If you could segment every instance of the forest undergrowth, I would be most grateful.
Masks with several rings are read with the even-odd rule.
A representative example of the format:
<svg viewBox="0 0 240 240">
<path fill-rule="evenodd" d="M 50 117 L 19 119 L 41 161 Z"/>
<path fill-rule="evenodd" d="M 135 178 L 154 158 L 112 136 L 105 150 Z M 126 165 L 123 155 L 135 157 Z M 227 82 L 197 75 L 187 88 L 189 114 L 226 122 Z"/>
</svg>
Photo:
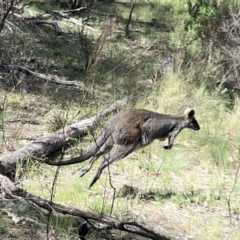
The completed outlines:
<svg viewBox="0 0 240 240">
<path fill-rule="evenodd" d="M 34 159 L 28 159 L 24 165 L 18 164 L 16 179 L 20 186 L 31 193 L 64 205 L 86 211 L 114 217 L 127 221 L 135 221 L 152 230 L 175 239 L 217 239 L 240 240 L 240 183 L 239 178 L 240 158 L 240 103 L 238 92 L 239 43 L 237 39 L 239 8 L 235 0 L 226 4 L 222 1 L 179 1 L 175 4 L 168 0 L 150 1 L 139 0 L 135 2 L 128 32 L 125 27 L 129 19 L 130 1 L 120 1 L 100 5 L 96 11 L 73 15 L 69 21 L 60 20 L 54 15 L 50 15 L 48 2 L 28 4 L 22 16 L 31 17 L 57 22 L 63 32 L 58 37 L 51 26 L 39 25 L 35 26 L 19 20 L 19 16 L 10 15 L 9 19 L 18 29 L 11 30 L 10 24 L 0 33 L 1 65 L 8 64 L 22 66 L 59 80 L 76 81 L 78 86 L 67 86 L 34 76 L 30 76 L 23 71 L 0 68 L 0 87 L 1 155 L 6 154 L 43 135 L 65 127 L 70 124 L 94 116 L 115 101 L 126 96 L 133 96 L 135 101 L 124 108 L 140 108 L 180 116 L 189 105 L 195 110 L 195 116 L 201 127 L 200 131 L 184 130 L 177 137 L 171 150 L 167 151 L 162 147 L 167 143 L 158 141 L 143 149 L 138 150 L 124 159 L 116 162 L 103 172 L 99 181 L 90 189 L 88 187 L 101 161 L 96 162 L 88 173 L 79 179 L 79 170 L 85 163 L 59 168 L 43 164 L 41 157 Z M 27 201 L 3 199 L 0 204 L 4 211 L 0 211 L 0 233 L 4 239 L 46 239 L 46 222 L 50 223 L 49 239 L 77 239 L 77 223 L 74 218 L 53 213 L 50 218 Z M 64 150 L 64 159 L 68 159 L 86 151 L 104 127 L 104 120 L 95 131 L 80 139 L 75 139 Z M 107 230 L 103 233 L 90 228 L 87 239 L 142 239 L 144 238 L 115 230 Z M 59 11 L 63 11 L 63 6 L 57 4 L 49 8 Z M 61 158 L 57 152 L 50 156 L 56 160 Z"/>
</svg>

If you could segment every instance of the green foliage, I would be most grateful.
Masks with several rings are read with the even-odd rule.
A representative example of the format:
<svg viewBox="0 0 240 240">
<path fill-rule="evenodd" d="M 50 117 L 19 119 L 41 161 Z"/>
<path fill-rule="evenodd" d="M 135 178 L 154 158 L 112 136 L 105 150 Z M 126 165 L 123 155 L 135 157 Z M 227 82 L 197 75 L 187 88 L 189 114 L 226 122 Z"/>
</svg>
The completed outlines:
<svg viewBox="0 0 240 240">
<path fill-rule="evenodd" d="M 213 160 L 217 165 L 221 164 L 224 165 L 224 162 L 227 157 L 227 150 L 223 147 L 225 147 L 226 142 L 222 141 L 216 141 L 215 145 L 210 149 L 210 153 L 211 157 Z"/>
<path fill-rule="evenodd" d="M 222 23 L 222 21 L 229 18 L 229 13 L 228 9 L 229 5 L 237 6 L 237 1 L 234 0 L 230 1 L 205 0 L 188 0 L 188 8 L 189 18 L 185 23 L 185 29 L 193 29 L 196 33 L 196 37 L 199 37 L 208 41 L 210 39 L 214 37 L 216 39 L 218 35 L 217 34 L 217 29 Z"/>
<path fill-rule="evenodd" d="M 7 229 L 5 225 L 3 215 L 1 211 L 0 212 L 0 234 L 5 234 L 7 231 Z"/>
<path fill-rule="evenodd" d="M 48 126 L 48 131 L 50 132 L 54 132 L 65 127 L 67 123 L 67 116 L 65 112 L 66 111 L 63 111 L 59 109 L 60 110 L 53 111 L 49 117 Z"/>
</svg>

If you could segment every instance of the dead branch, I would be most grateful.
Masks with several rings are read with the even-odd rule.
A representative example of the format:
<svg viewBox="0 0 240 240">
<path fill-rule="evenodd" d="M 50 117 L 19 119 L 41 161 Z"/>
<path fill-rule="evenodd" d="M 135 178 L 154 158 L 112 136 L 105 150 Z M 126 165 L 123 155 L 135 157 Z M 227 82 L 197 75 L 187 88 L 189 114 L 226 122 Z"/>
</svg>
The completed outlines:
<svg viewBox="0 0 240 240">
<path fill-rule="evenodd" d="M 240 44 L 239 35 L 240 37 L 240 10 L 238 7 L 236 10 L 229 6 L 229 9 L 230 19 L 225 21 L 222 25 L 218 30 L 223 33 L 224 33 L 226 39 L 229 46 L 227 47 L 235 51 L 239 50 Z"/>
<path fill-rule="evenodd" d="M 91 0 L 90 2 L 89 0 L 87 7 L 80 7 L 73 9 L 64 10 L 60 11 L 54 10 L 49 10 L 49 11 L 59 15 L 61 17 L 65 18 L 69 18 L 69 14 L 76 13 L 92 12 L 93 10 L 94 9 L 99 7 L 105 4 L 109 4 L 114 2 L 110 1 L 105 1 L 101 3 L 95 3 L 95 5 L 93 0 Z M 102 14 L 105 15 L 105 14 L 106 13 Z"/>
<path fill-rule="evenodd" d="M 5 22 L 6 26 L 9 30 L 12 34 L 13 33 L 13 29 L 15 29 L 15 31 L 18 31 L 22 33 L 24 32 L 14 24 L 6 19 Z"/>
<path fill-rule="evenodd" d="M 11 0 L 9 5 L 7 2 L 4 2 L 5 5 L 6 3 L 6 10 L 1 17 L 1 14 L 0 16 L 0 32 L 1 32 L 4 26 L 4 24 L 10 12 L 13 8 L 14 2 L 14 0 Z M 2 10 L 4 7 L 4 6 L 1 6 Z M 3 1 L 2 4 L 3 5 Z M 3 10 L 1 11 L 3 12 Z"/>
<path fill-rule="evenodd" d="M 131 233 L 151 239 L 156 240 L 170 240 L 170 238 L 163 236 L 152 231 L 146 228 L 135 222 L 125 222 L 115 218 L 106 216 L 101 214 L 101 215 L 96 214 L 89 212 L 85 212 L 75 208 L 70 208 L 44 199 L 31 194 L 21 188 L 17 188 L 13 182 L 8 178 L 0 174 L 0 182 L 2 190 L 6 197 L 21 197 L 25 199 L 34 203 L 40 207 L 49 211 L 55 211 L 62 214 L 67 214 L 76 217 L 80 217 L 88 220 L 92 220 L 106 224 L 112 228 L 122 231 Z"/>
<path fill-rule="evenodd" d="M 75 81 L 70 81 L 58 79 L 54 77 L 50 77 L 45 74 L 35 72 L 25 67 L 17 65 L 5 64 L 0 64 L 0 68 L 7 69 L 17 70 L 17 71 L 26 73 L 28 75 L 32 76 L 49 81 L 59 84 L 70 86 L 79 86 L 79 84 Z"/>
<path fill-rule="evenodd" d="M 25 124 L 28 123 L 34 125 L 39 125 L 40 123 L 40 118 L 30 117 L 20 117 L 22 118 L 17 118 L 10 120 L 4 121 L 5 124 L 11 123 L 15 123 L 20 122 L 21 124 Z M 0 126 L 2 129 L 2 123 Z"/>
<path fill-rule="evenodd" d="M 42 20 L 41 20 L 34 18 L 35 19 L 31 18 L 25 18 L 22 16 L 16 13 L 12 14 L 20 20 L 28 24 L 42 25 L 41 24 L 49 25 L 53 26 L 57 34 L 60 35 L 62 34 L 62 31 L 57 22 Z"/>
<path fill-rule="evenodd" d="M 50 12 L 56 14 L 54 15 L 58 15 L 58 17 L 64 18 L 68 18 L 66 19 L 70 18 L 68 13 L 64 13 L 63 11 L 51 10 L 49 10 Z"/>
<path fill-rule="evenodd" d="M 59 36 L 60 35 L 62 34 L 62 30 L 61 29 L 56 22 L 48 21 L 44 20 L 40 20 L 36 19 L 37 20 L 25 20 L 26 24 L 27 23 L 38 25 L 44 24 L 47 25 L 52 25 L 55 29 L 55 30 Z"/>
<path fill-rule="evenodd" d="M 81 7 L 76 9 L 64 10 L 60 12 L 67 14 L 65 13 L 78 13 L 76 12 L 80 13 L 85 11 L 89 9 L 86 7 Z"/>
<path fill-rule="evenodd" d="M 129 29 L 129 25 L 131 21 L 133 9 L 134 9 L 135 5 L 133 2 L 133 0 L 131 0 L 131 7 L 128 20 L 126 26 L 125 30 L 125 34 L 126 38 L 130 39 Z"/>
<path fill-rule="evenodd" d="M 101 120 L 109 114 L 119 110 L 131 100 L 131 97 L 126 97 L 121 100 L 116 101 L 101 113 L 89 119 L 86 119 L 79 122 L 73 124 L 65 128 L 52 133 L 50 133 L 37 140 L 31 142 L 11 153 L 0 157 L 0 173 L 5 175 L 6 173 L 11 171 L 16 168 L 16 164 L 19 160 L 23 160 L 24 158 L 29 157 L 45 156 L 51 152 L 55 151 L 55 150 L 60 148 L 67 144 L 71 139 L 83 136 L 88 134 L 89 129 L 96 127 L 100 120 Z"/>
</svg>

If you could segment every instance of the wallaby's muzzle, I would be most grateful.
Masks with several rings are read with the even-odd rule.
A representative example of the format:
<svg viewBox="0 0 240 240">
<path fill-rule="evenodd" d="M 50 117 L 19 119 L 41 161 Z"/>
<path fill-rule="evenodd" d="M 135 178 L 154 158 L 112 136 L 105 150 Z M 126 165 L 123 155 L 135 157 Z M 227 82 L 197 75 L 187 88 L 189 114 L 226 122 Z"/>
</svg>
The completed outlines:
<svg viewBox="0 0 240 240">
<path fill-rule="evenodd" d="M 191 121 L 193 131 L 194 130 L 200 130 L 200 127 L 196 119 L 195 119 Z"/>
</svg>

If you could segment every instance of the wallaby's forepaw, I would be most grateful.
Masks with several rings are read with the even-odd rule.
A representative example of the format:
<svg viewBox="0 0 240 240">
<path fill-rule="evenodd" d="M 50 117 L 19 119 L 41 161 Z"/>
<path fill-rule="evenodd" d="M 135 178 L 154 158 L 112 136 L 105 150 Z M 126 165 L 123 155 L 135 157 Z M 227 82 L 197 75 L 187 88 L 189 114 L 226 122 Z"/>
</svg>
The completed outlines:
<svg viewBox="0 0 240 240">
<path fill-rule="evenodd" d="M 163 148 L 167 150 L 171 149 L 171 146 L 164 146 Z"/>
</svg>

